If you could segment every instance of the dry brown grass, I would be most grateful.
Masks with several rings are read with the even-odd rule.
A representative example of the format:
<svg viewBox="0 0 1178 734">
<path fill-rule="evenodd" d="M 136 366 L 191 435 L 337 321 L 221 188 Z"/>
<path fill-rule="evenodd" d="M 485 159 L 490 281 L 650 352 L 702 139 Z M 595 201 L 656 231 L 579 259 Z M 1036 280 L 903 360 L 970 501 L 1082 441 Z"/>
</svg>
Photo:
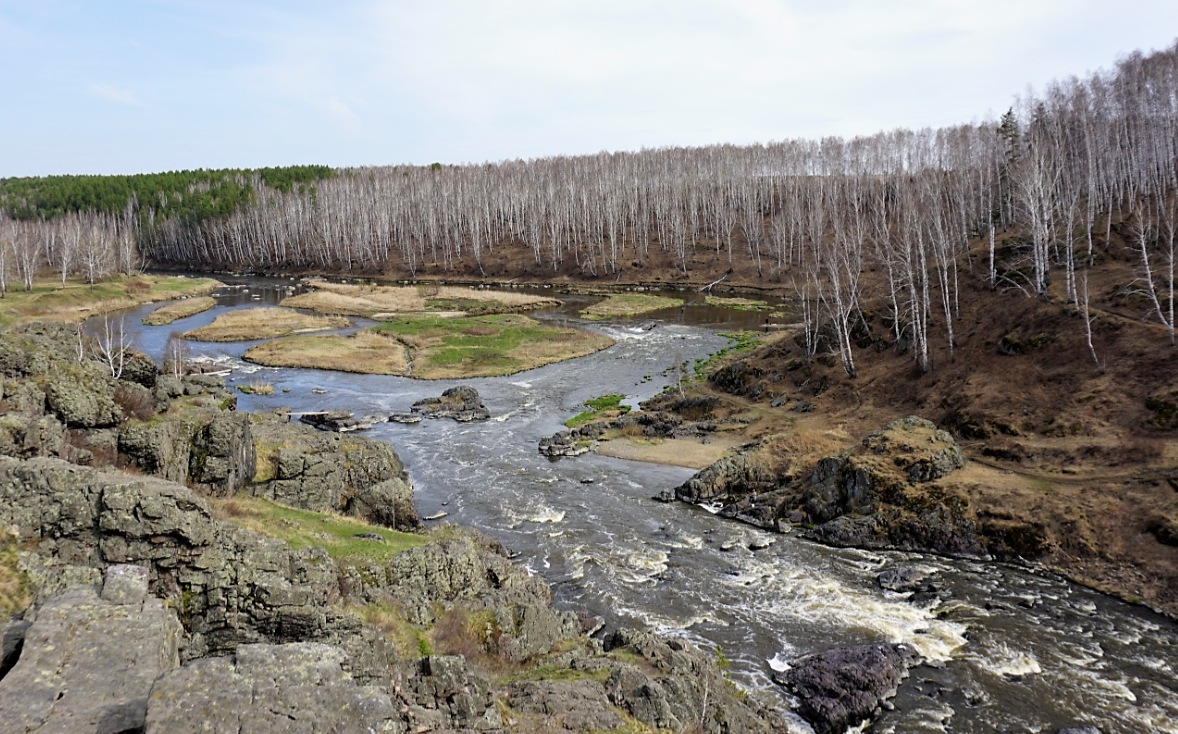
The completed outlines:
<svg viewBox="0 0 1178 734">
<path fill-rule="evenodd" d="M 31 292 L 18 288 L 9 290 L 5 298 L 0 299 L 0 327 L 33 321 L 52 321 L 79 322 L 94 315 L 130 308 L 155 301 L 166 301 L 188 296 L 204 295 L 223 285 L 218 281 L 207 278 L 185 278 L 164 276 L 141 275 L 131 277 L 121 276 L 90 285 L 78 279 L 69 279 L 63 289 L 60 279 L 37 279 Z"/>
<path fill-rule="evenodd" d="M 370 331 L 362 331 L 350 336 L 335 335 L 291 337 L 264 343 L 251 348 L 243 355 L 245 360 L 273 367 L 301 367 L 333 370 L 366 374 L 404 375 L 408 372 L 407 347 L 393 337 Z"/>
<path fill-rule="evenodd" d="M 314 281 L 309 284 L 315 290 L 283 300 L 283 306 L 311 309 L 323 314 L 362 316 L 371 317 L 378 314 L 398 314 L 430 311 L 432 307 L 455 303 L 460 310 L 463 305 L 493 310 L 525 310 L 559 304 L 552 299 L 508 291 L 482 290 L 449 286 L 437 286 L 426 289 L 409 286 L 386 286 L 341 284 L 322 281 Z"/>
<path fill-rule="evenodd" d="M 27 579 L 17 568 L 19 549 L 16 535 L 7 528 L 0 528 L 0 620 L 10 614 L 26 609 L 32 601 L 32 596 Z"/>
<path fill-rule="evenodd" d="M 216 300 L 211 297 L 205 297 L 189 298 L 164 305 L 156 309 L 141 320 L 144 325 L 155 326 L 170 324 L 175 321 L 209 310 L 216 306 Z"/>
<path fill-rule="evenodd" d="M 279 337 L 302 333 L 347 327 L 349 323 L 347 319 L 303 314 L 287 308 L 251 308 L 230 311 L 220 315 L 209 325 L 182 333 L 181 337 L 188 340 L 218 342 L 246 341 Z"/>
</svg>

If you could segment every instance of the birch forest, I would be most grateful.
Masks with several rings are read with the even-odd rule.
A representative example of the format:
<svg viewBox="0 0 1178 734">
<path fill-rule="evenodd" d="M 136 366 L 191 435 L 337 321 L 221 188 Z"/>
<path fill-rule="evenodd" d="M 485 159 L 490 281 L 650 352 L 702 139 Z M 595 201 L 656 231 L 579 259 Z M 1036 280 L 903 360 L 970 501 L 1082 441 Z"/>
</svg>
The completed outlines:
<svg viewBox="0 0 1178 734">
<path fill-rule="evenodd" d="M 0 203 L 21 218 L 0 217 L 0 277 L 5 287 L 29 287 L 38 269 L 95 279 L 144 266 L 251 269 L 278 272 L 319 271 L 413 278 L 426 271 L 488 274 L 487 262 L 498 253 L 541 270 L 609 283 L 632 271 L 739 272 L 795 298 L 810 352 L 817 348 L 819 328 L 833 329 L 844 370 L 854 376 L 853 332 L 867 296 L 885 303 L 895 335 L 907 339 L 920 366 L 928 370 L 930 339 L 946 340 L 952 350 L 962 277 L 973 277 L 1015 297 L 1046 298 L 1052 289 L 1088 319 L 1087 273 L 1111 244 L 1114 226 L 1131 247 L 1140 274 L 1134 285 L 1174 342 L 1174 263 L 1178 202 L 1178 43 L 1162 52 L 1124 56 L 1111 70 L 1056 82 L 1020 99 L 1001 119 L 937 129 L 899 130 L 851 139 L 789 140 L 762 145 L 671 148 L 454 166 L 401 166 L 342 169 L 313 177 L 313 184 L 271 186 L 259 171 L 238 174 L 237 186 L 252 193 L 231 210 L 205 215 L 168 209 L 167 202 L 201 194 L 203 183 L 154 199 L 132 193 L 103 212 L 77 209 L 46 217 L 10 191 Z"/>
</svg>

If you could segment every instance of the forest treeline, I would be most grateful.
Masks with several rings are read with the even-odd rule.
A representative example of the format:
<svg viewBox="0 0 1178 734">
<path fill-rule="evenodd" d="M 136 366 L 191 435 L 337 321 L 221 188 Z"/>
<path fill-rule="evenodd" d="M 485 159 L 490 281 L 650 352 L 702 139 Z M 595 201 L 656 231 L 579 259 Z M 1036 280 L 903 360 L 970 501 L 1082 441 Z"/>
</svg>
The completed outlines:
<svg viewBox="0 0 1178 734">
<path fill-rule="evenodd" d="M 234 177 L 238 203 L 191 214 L 169 208 L 172 194 L 127 197 L 125 208 L 82 204 L 87 199 L 13 198 L 20 188 L 5 188 L 4 204 L 17 219 L 8 222 L 9 260 L 32 259 L 60 270 L 87 269 L 83 236 L 58 232 L 71 217 L 116 243 L 122 230 L 130 231 L 142 257 L 155 264 L 416 274 L 423 265 L 482 268 L 488 256 L 506 247 L 555 272 L 572 266 L 590 277 L 645 263 L 654 251 L 686 273 L 700 253 L 780 283 L 798 298 L 809 356 L 832 341 L 848 374 L 855 375 L 853 335 L 864 297 L 863 273 L 869 268 L 885 274 L 890 327 L 911 346 L 922 368 L 928 369 L 931 323 L 952 350 L 960 295 L 957 281 L 973 242 L 989 243 L 983 271 L 990 286 L 1044 298 L 1053 273 L 1062 273 L 1064 294 L 1090 324 L 1086 273 L 1111 235 L 1112 221 L 1128 222 L 1141 276 L 1137 284 L 1174 341 L 1174 247 L 1178 213 L 1178 43 L 1164 51 L 1126 56 L 1111 70 L 1057 82 L 1023 99 L 999 120 L 935 129 L 899 130 L 851 139 L 791 140 L 763 145 L 671 148 L 459 166 L 377 167 L 314 172 L 314 186 L 274 181 L 259 172 Z M 995 257 L 997 234 L 1019 232 L 1018 257 Z M 190 182 L 179 197 L 215 190 L 212 181 Z"/>
</svg>

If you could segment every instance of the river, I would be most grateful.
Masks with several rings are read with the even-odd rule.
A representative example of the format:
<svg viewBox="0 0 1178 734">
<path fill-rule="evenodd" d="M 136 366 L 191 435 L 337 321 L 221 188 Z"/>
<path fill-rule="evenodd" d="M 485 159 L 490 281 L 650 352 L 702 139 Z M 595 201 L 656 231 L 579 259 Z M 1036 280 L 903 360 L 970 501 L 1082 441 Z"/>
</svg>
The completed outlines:
<svg viewBox="0 0 1178 734">
<path fill-rule="evenodd" d="M 724 329 L 760 327 L 766 317 L 691 304 L 629 323 L 580 325 L 610 335 L 617 345 L 593 355 L 506 377 L 463 381 L 480 391 L 493 417 L 487 422 L 462 424 L 447 420 L 379 424 L 366 435 L 391 442 L 408 467 L 423 517 L 446 511 L 447 520 L 477 528 L 501 540 L 525 566 L 551 584 L 558 607 L 586 609 L 613 624 L 641 625 L 722 648 L 737 683 L 789 700 L 769 676 L 797 656 L 839 646 L 884 641 L 911 643 L 924 657 L 872 730 L 883 732 L 1054 732 L 1060 727 L 1092 724 L 1107 732 L 1178 732 L 1178 623 L 1046 573 L 1011 565 L 973 562 L 916 554 L 828 548 L 791 536 L 774 535 L 713 516 L 702 508 L 651 501 L 651 495 L 687 480 L 692 470 L 591 455 L 551 462 L 537 452 L 537 441 L 555 432 L 589 397 L 622 392 L 633 405 L 674 381 L 674 368 L 725 346 Z M 344 408 L 361 415 L 407 410 L 413 402 L 460 383 L 300 369 L 262 369 L 277 391 L 271 396 L 242 395 L 238 406 L 244 410 Z M 165 327 L 141 327 L 138 321 L 152 306 L 127 312 L 125 323 L 140 349 L 160 360 L 168 333 L 202 326 L 227 309 L 273 304 L 299 287 L 296 281 L 238 278 L 216 293 L 218 308 Z M 875 575 L 892 566 L 915 566 L 940 577 L 948 599 L 924 608 L 877 587 Z M 236 368 L 229 379 L 244 383 L 257 368 L 239 361 L 251 343 L 192 344 L 193 354 Z M 565 307 L 535 316 L 568 323 L 588 297 L 567 297 Z M 747 543 L 765 536 L 775 541 L 764 550 L 750 551 Z M 722 543 L 739 540 L 735 549 L 724 553 Z"/>
</svg>

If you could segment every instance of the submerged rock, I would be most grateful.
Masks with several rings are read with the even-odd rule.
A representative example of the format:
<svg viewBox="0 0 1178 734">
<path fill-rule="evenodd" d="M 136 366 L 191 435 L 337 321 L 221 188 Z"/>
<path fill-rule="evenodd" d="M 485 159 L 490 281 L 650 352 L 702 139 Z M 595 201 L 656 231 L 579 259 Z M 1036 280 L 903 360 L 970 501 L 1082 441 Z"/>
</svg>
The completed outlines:
<svg viewBox="0 0 1178 734">
<path fill-rule="evenodd" d="M 450 418 L 459 422 L 466 422 L 474 420 L 487 420 L 490 415 L 478 393 L 474 388 L 467 386 L 460 386 L 444 391 L 441 397 L 423 399 L 414 403 L 410 409 L 414 412 L 419 413 L 428 418 Z"/>
<path fill-rule="evenodd" d="M 908 645 L 887 643 L 837 649 L 802 657 L 792 662 L 788 671 L 774 675 L 774 680 L 785 686 L 801 700 L 796 711 L 812 725 L 817 734 L 837 734 L 872 718 L 882 702 L 894 696 L 909 667 L 917 661 L 917 655 Z"/>
</svg>

